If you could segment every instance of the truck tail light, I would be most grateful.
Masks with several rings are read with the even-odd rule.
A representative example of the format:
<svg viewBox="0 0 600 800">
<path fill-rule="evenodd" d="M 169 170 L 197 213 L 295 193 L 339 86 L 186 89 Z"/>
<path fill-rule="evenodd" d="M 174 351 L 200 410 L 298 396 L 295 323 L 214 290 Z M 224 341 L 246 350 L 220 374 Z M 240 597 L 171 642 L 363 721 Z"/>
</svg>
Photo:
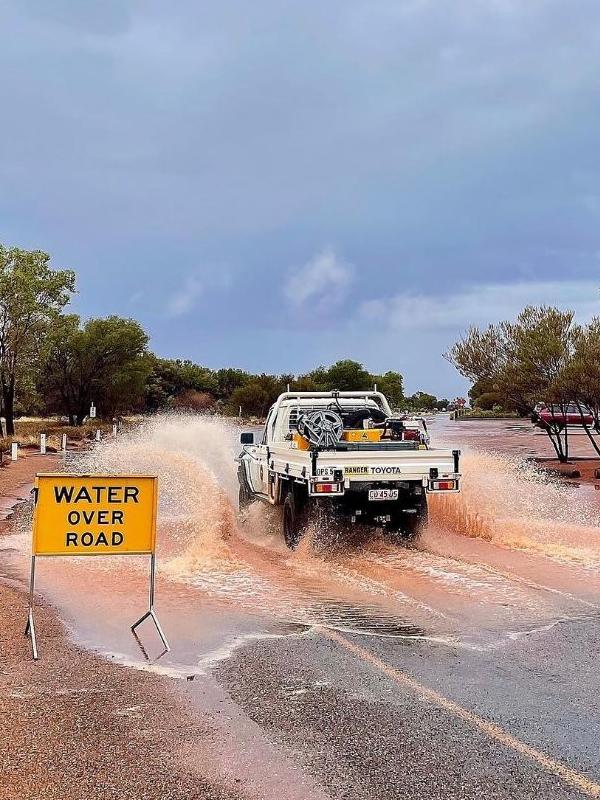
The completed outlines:
<svg viewBox="0 0 600 800">
<path fill-rule="evenodd" d="M 453 479 L 438 479 L 434 480 L 430 480 L 429 487 L 430 491 L 453 491 L 457 489 L 457 481 Z"/>
<path fill-rule="evenodd" d="M 343 487 L 338 483 L 315 483 L 313 487 L 314 492 L 320 494 L 330 494 L 334 493 L 337 494 L 341 492 Z"/>
</svg>

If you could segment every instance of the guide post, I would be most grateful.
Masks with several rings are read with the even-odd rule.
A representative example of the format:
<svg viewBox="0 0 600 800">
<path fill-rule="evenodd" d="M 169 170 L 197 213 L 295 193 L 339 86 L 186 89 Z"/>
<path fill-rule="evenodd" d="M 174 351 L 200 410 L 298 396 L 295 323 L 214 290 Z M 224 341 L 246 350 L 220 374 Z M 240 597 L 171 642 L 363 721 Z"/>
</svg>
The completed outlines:
<svg viewBox="0 0 600 800">
<path fill-rule="evenodd" d="M 130 627 L 133 632 L 147 618 L 152 619 L 166 651 L 170 648 L 154 609 L 156 561 L 155 547 L 158 492 L 158 480 L 156 476 L 130 475 L 86 475 L 54 473 L 37 475 L 34 489 L 35 497 L 30 578 L 28 619 L 25 633 L 31 637 L 33 658 L 37 660 L 38 653 L 33 611 L 36 563 L 36 557 L 119 555 L 150 555 L 149 607 L 147 612 Z"/>
</svg>

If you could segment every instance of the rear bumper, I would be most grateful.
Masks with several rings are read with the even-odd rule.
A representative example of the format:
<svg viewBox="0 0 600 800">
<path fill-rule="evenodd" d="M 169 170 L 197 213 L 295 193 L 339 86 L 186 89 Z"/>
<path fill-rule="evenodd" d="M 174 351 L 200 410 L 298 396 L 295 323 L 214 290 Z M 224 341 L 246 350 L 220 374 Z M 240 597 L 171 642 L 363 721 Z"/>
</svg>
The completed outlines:
<svg viewBox="0 0 600 800">
<path fill-rule="evenodd" d="M 368 491 L 348 491 L 342 496 L 333 497 L 312 498 L 312 503 L 326 514 L 331 513 L 337 518 L 345 519 L 355 524 L 363 524 L 379 526 L 384 525 L 393 519 L 418 515 L 421 511 L 425 502 L 425 495 L 424 490 L 419 494 L 407 490 L 400 492 L 398 499 L 393 501 L 368 501 Z"/>
</svg>

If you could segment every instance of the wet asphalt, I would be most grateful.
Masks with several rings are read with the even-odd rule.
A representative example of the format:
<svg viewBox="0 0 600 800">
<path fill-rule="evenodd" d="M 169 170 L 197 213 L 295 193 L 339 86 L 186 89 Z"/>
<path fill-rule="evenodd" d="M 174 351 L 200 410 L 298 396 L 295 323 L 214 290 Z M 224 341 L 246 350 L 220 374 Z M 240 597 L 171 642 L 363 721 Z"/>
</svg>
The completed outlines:
<svg viewBox="0 0 600 800">
<path fill-rule="evenodd" d="M 510 737 L 508 745 L 458 715 L 454 706 L 442 707 L 411 685 L 404 685 L 316 628 L 301 635 L 257 641 L 222 664 L 215 676 L 234 702 L 259 726 L 267 738 L 332 798 L 514 798 L 575 798 L 600 796 L 600 713 L 599 672 L 600 619 L 589 614 L 587 618 L 570 620 L 482 652 L 418 640 L 339 634 L 386 664 L 492 724 Z M 512 741 L 535 749 L 542 759 L 515 750 Z M 562 775 L 561 764 L 573 771 Z"/>
</svg>

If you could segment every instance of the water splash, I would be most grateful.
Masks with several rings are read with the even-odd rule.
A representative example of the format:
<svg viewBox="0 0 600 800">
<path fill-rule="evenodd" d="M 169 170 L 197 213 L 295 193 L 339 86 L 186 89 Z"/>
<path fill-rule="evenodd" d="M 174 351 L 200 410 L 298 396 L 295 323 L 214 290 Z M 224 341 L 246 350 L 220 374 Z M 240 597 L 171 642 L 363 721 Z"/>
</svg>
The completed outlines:
<svg viewBox="0 0 600 800">
<path fill-rule="evenodd" d="M 470 565 L 449 553 L 435 553 L 434 537 L 465 543 L 477 538 L 505 547 L 510 561 L 513 551 L 526 551 L 600 570 L 599 515 L 593 500 L 579 490 L 550 481 L 542 472 L 518 458 L 474 452 L 463 458 L 463 494 L 431 497 L 431 523 L 418 550 L 390 545 L 380 533 L 340 530 L 336 536 L 313 525 L 295 553 L 288 552 L 282 540 L 278 511 L 258 502 L 251 506 L 241 526 L 237 517 L 236 443 L 239 427 L 224 419 L 183 415 L 165 415 L 152 418 L 118 439 L 103 441 L 90 452 L 76 457 L 74 466 L 78 471 L 150 473 L 159 474 L 160 496 L 158 524 L 159 568 L 174 592 L 181 585 L 227 607 L 308 626 L 321 624 L 352 630 L 398 636 L 447 636 L 475 641 L 478 627 L 497 630 L 516 616 L 536 623 L 553 618 L 555 598 L 547 603 L 537 591 L 515 585 L 509 576 L 494 575 L 484 566 Z M 107 560 L 105 570 L 115 569 L 117 560 Z M 475 623 L 472 603 L 479 605 Z"/>
<path fill-rule="evenodd" d="M 77 471 L 149 472 L 158 474 L 160 482 L 159 537 L 164 567 L 173 577 L 191 575 L 206 566 L 229 570 L 241 567 L 228 544 L 231 537 L 239 534 L 236 506 L 237 485 L 235 457 L 239 447 L 235 444 L 239 427 L 223 418 L 170 414 L 151 418 L 118 439 L 104 442 L 76 460 Z M 600 566 L 600 506 L 589 492 L 552 480 L 533 464 L 520 457 L 472 451 L 462 458 L 463 486 L 460 495 L 430 495 L 431 528 L 489 541 L 507 548 L 535 552 L 551 557 L 594 567 Z M 260 504 L 254 504 L 248 513 L 243 535 L 258 546 L 285 552 L 274 513 Z M 324 554 L 318 531 L 311 529 L 296 556 L 302 560 Z M 333 551 L 340 551 L 339 542 Z"/>
<path fill-rule="evenodd" d="M 158 474 L 160 493 L 158 520 L 158 546 L 164 570 L 173 574 L 191 574 L 204 564 L 230 558 L 227 541 L 237 528 L 236 513 L 233 500 L 236 490 L 235 451 L 233 445 L 233 426 L 222 419 L 198 416 L 171 414 L 152 417 L 138 427 L 114 440 L 107 440 L 83 455 L 76 458 L 71 466 L 78 472 L 105 472 Z"/>
<path fill-rule="evenodd" d="M 557 559 L 600 568 L 600 507 L 590 491 L 553 480 L 533 464 L 518 457 L 478 452 L 464 455 L 462 461 L 463 480 L 462 491 L 459 495 L 431 495 L 429 504 L 432 526 L 466 536 L 484 539 L 507 548 L 535 552 Z"/>
</svg>

